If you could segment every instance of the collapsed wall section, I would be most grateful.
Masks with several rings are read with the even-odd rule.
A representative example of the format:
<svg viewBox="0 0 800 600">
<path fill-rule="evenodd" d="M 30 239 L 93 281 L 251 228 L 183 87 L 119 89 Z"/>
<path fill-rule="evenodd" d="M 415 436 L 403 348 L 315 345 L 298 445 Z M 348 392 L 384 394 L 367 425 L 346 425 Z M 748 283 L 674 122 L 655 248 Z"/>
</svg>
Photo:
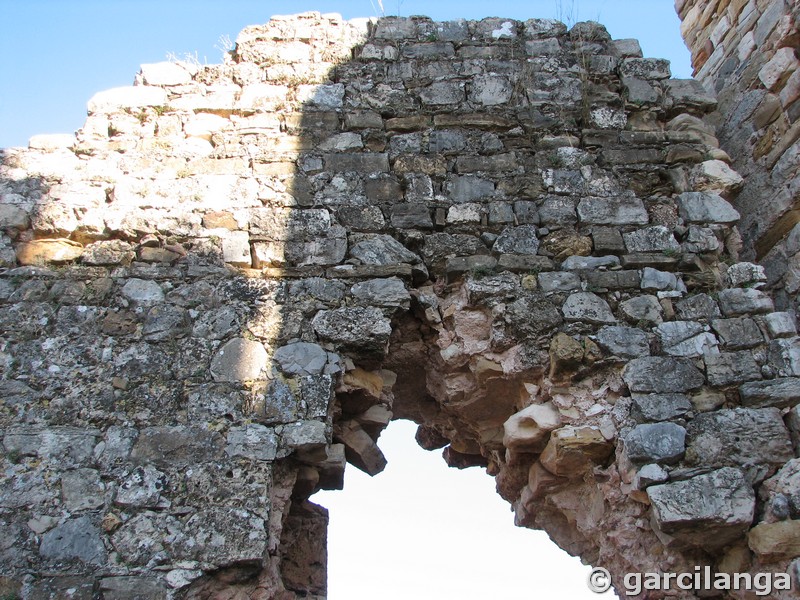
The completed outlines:
<svg viewBox="0 0 800 600">
<path fill-rule="evenodd" d="M 667 61 L 644 58 L 635 40 L 613 40 L 599 24 L 497 19 L 435 23 L 425 18 L 350 21 L 309 13 L 246 28 L 224 65 L 144 64 L 135 86 L 100 93 L 90 101 L 88 122 L 76 137 L 36 137 L 28 149 L 3 151 L 0 303 L 3 467 L 0 483 L 2 585 L 31 599 L 75 589 L 79 597 L 207 598 L 219 593 L 253 599 L 325 596 L 325 511 L 306 500 L 315 490 L 340 488 L 345 461 L 373 475 L 386 463 L 375 441 L 391 417 L 416 420 L 420 445 L 442 451 L 451 467 L 485 466 L 521 525 L 545 529 L 561 547 L 611 571 L 619 584 L 625 572 L 690 571 L 700 563 L 721 571 L 786 571 L 795 559 L 799 504 L 796 493 L 800 361 L 793 313 L 775 311 L 758 266 L 739 261 L 738 214 L 729 202 L 742 184 L 703 118 L 716 102 L 695 80 L 671 80 Z"/>
</svg>

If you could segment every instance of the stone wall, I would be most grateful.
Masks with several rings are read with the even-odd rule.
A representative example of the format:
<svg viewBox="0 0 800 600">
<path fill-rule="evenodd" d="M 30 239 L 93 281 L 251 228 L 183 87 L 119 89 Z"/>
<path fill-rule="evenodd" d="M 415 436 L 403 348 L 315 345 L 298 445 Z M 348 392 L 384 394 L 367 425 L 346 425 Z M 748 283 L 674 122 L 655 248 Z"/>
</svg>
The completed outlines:
<svg viewBox="0 0 800 600">
<path fill-rule="evenodd" d="M 152 598 L 322 598 L 325 594 L 325 511 L 307 500 L 316 489 L 340 489 L 345 462 L 374 475 L 386 464 L 375 441 L 392 417 L 419 423 L 417 441 L 456 467 L 484 466 L 513 508 L 518 525 L 544 529 L 562 548 L 612 572 L 692 571 L 699 564 L 722 572 L 794 570 L 800 501 L 797 494 L 800 370 L 794 314 L 775 310 L 760 266 L 740 261 L 739 213 L 727 202 L 743 184 L 703 118 L 716 104 L 696 81 L 672 80 L 667 62 L 643 57 L 635 40 L 614 40 L 596 23 L 493 19 L 436 23 L 424 18 L 350 21 L 312 12 L 244 29 L 224 65 L 144 64 L 134 86 L 96 94 L 78 136 L 36 136 L 28 149 L 3 150 L 0 257 L 1 406 L 0 588 L 26 598 Z"/>
<path fill-rule="evenodd" d="M 695 75 L 710 90 L 717 91 L 720 110 L 709 122 L 715 125 L 722 147 L 732 157 L 734 166 L 746 180 L 734 204 L 742 214 L 741 229 L 748 259 L 759 259 L 766 266 L 770 285 L 783 288 L 778 297 L 781 306 L 794 307 L 794 297 L 800 286 L 800 261 L 798 241 L 800 216 L 798 208 L 800 173 L 800 62 L 797 49 L 800 44 L 800 5 L 790 0 L 676 0 L 676 8 L 682 19 L 682 34 L 691 51 Z"/>
</svg>

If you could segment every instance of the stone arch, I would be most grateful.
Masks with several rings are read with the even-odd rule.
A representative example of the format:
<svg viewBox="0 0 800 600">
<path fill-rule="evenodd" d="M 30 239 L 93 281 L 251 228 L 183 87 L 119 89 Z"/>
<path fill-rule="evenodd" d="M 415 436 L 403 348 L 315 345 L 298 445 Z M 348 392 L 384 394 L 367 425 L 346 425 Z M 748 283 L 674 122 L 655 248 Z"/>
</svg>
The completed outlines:
<svg viewBox="0 0 800 600">
<path fill-rule="evenodd" d="M 24 596 L 36 597 L 66 584 L 109 599 L 143 588 L 153 597 L 204 598 L 216 593 L 255 598 L 323 597 L 325 512 L 305 500 L 318 488 L 340 486 L 345 461 L 373 474 L 384 466 L 376 438 L 392 416 L 413 419 L 423 448 L 443 448 L 448 465 L 486 467 L 523 526 L 545 529 L 563 549 L 609 569 L 619 585 L 625 572 L 693 572 L 696 564 L 720 570 L 785 571 L 794 554 L 779 543 L 793 532 L 793 438 L 797 390 L 795 322 L 761 291 L 762 269 L 739 261 L 738 214 L 727 201 L 740 183 L 701 118 L 715 103 L 696 81 L 670 80 L 666 61 L 643 58 L 634 40 L 612 40 L 597 23 L 564 24 L 549 20 L 434 23 L 424 18 L 352 22 L 311 13 L 245 29 L 226 64 L 198 68 L 183 64 L 144 65 L 136 86 L 97 94 L 77 139 L 37 138 L 28 151 L 4 151 L 5 300 L 1 328 L 8 334 L 3 423 L 4 459 L 15 476 L 1 482 L 7 537 L 21 550 L 6 574 L 16 581 L 41 567 L 60 574 L 25 581 Z"/>
</svg>

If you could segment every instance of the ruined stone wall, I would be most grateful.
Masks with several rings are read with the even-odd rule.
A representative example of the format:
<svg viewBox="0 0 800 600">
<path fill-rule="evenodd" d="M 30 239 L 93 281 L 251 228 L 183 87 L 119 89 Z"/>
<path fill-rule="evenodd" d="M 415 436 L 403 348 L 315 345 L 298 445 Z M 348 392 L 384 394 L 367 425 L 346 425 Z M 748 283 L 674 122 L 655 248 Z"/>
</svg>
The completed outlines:
<svg viewBox="0 0 800 600">
<path fill-rule="evenodd" d="M 728 201 L 742 184 L 703 118 L 716 100 L 695 81 L 671 80 L 667 62 L 643 57 L 635 40 L 612 40 L 599 24 L 496 19 L 434 23 L 425 18 L 348 21 L 308 13 L 245 29 L 224 65 L 144 64 L 134 86 L 96 94 L 78 136 L 36 136 L 28 149 L 3 150 L 0 255 L 0 391 L 0 587 L 25 598 L 85 598 L 324 598 L 326 512 L 307 500 L 315 490 L 341 488 L 345 462 L 374 475 L 385 463 L 375 440 L 391 418 L 411 418 L 420 425 L 416 440 L 455 467 L 484 466 L 515 511 L 517 525 L 545 529 L 561 547 L 611 571 L 619 585 L 625 572 L 692 572 L 696 564 L 722 571 L 792 571 L 798 552 L 799 339 L 793 313 L 776 311 L 759 266 L 739 261 L 738 213 Z"/>
<path fill-rule="evenodd" d="M 800 261 L 798 241 L 800 216 L 798 208 L 800 172 L 800 67 L 799 47 L 800 6 L 791 0 L 676 0 L 676 8 L 682 20 L 682 33 L 691 53 L 696 78 L 718 94 L 719 110 L 709 122 L 715 125 L 722 147 L 732 158 L 734 167 L 745 179 L 744 185 L 734 204 L 742 214 L 741 231 L 745 241 L 745 255 L 750 259 L 758 258 L 766 267 L 770 286 L 782 288 L 778 298 L 781 305 L 794 307 L 794 298 L 800 286 Z"/>
</svg>

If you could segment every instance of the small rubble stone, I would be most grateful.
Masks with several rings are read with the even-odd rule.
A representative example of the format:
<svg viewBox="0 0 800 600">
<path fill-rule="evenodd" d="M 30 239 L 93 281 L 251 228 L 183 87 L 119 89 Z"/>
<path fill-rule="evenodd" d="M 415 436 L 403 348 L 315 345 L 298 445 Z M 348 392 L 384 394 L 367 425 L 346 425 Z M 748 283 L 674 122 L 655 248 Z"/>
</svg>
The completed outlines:
<svg viewBox="0 0 800 600">
<path fill-rule="evenodd" d="M 584 472 L 595 464 L 601 464 L 606 460 L 613 450 L 613 445 L 604 438 L 599 429 L 592 427 L 579 427 L 567 426 L 555 430 L 551 433 L 551 437 L 540 458 L 541 464 L 550 472 L 556 475 L 574 476 Z"/>
<path fill-rule="evenodd" d="M 503 444 L 506 448 L 519 452 L 529 452 L 538 453 L 542 451 L 546 445 L 551 431 L 559 427 L 561 423 L 561 416 L 557 409 L 550 403 L 534 404 L 512 415 L 504 424 L 504 431 Z"/>
</svg>

